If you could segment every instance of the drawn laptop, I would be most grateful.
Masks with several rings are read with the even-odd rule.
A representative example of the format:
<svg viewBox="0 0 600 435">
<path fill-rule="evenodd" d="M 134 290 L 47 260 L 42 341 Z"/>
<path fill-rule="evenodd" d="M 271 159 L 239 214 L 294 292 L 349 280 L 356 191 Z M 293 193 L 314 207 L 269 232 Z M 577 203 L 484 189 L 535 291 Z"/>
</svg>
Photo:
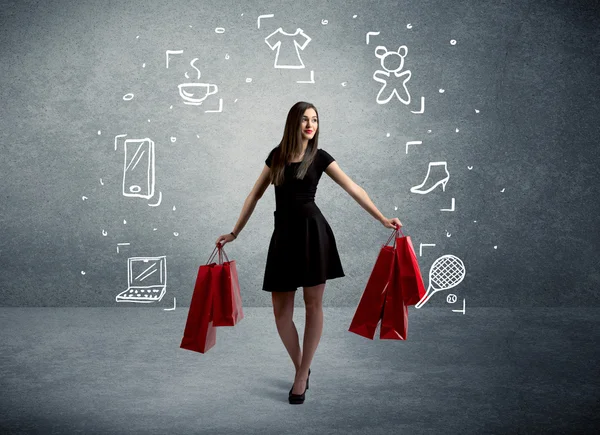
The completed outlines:
<svg viewBox="0 0 600 435">
<path fill-rule="evenodd" d="M 166 265 L 166 256 L 158 257 L 134 257 L 128 258 L 128 289 L 116 295 L 116 302 L 122 302 L 149 303 L 161 300 L 166 291 L 167 274 Z"/>
</svg>

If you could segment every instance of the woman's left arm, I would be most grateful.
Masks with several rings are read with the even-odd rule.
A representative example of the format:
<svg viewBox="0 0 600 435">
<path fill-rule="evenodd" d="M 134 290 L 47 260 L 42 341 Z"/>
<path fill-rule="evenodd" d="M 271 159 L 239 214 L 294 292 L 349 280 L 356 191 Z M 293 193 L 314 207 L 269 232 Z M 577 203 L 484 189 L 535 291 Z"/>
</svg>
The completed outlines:
<svg viewBox="0 0 600 435">
<path fill-rule="evenodd" d="M 377 220 L 383 224 L 386 228 L 397 228 L 402 226 L 402 224 L 398 218 L 388 219 L 380 212 L 371 200 L 365 190 L 354 182 L 349 176 L 342 171 L 336 161 L 334 161 L 326 168 L 325 172 L 368 212 Z"/>
</svg>

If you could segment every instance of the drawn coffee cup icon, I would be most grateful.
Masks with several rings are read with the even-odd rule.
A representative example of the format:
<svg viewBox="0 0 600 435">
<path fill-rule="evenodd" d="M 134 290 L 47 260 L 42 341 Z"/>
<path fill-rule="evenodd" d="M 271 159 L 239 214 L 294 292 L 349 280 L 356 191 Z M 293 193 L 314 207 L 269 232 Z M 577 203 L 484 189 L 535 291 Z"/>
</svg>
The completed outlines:
<svg viewBox="0 0 600 435">
<path fill-rule="evenodd" d="M 199 105 L 210 95 L 215 94 L 218 90 L 217 84 L 201 83 L 184 83 L 179 85 L 178 86 L 180 94 L 183 99 L 185 104 L 195 105 Z M 211 92 L 211 87 L 214 87 L 214 91 Z"/>
</svg>

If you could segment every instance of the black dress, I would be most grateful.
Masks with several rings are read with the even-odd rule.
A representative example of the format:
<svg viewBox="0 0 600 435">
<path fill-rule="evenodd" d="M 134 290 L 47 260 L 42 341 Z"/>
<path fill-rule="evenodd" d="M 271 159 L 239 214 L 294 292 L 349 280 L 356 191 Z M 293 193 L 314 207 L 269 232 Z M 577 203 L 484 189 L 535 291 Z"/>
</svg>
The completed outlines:
<svg viewBox="0 0 600 435">
<path fill-rule="evenodd" d="M 274 215 L 274 228 L 269 247 L 263 282 L 263 290 L 271 292 L 294 291 L 299 287 L 315 286 L 328 280 L 345 276 L 337 249 L 335 238 L 332 229 L 314 201 L 318 183 L 326 167 L 335 160 L 331 155 L 319 148 L 316 155 L 303 180 L 294 178 L 294 174 L 301 162 L 287 163 L 284 174 L 285 178 L 283 185 L 275 186 L 276 208 Z M 270 167 L 274 152 L 279 147 L 275 147 L 264 162 Z"/>
</svg>

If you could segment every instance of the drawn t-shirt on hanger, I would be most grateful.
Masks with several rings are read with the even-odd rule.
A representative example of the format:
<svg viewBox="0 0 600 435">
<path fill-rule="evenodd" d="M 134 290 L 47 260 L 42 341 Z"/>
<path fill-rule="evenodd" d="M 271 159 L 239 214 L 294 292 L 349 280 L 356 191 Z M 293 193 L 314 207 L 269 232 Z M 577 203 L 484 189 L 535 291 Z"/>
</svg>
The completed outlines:
<svg viewBox="0 0 600 435">
<path fill-rule="evenodd" d="M 276 68 L 300 69 L 305 67 L 300 57 L 299 49 L 303 50 L 312 39 L 306 35 L 301 28 L 297 28 L 296 32 L 292 34 L 284 32 L 281 27 L 264 39 L 272 50 L 277 50 L 274 66 Z"/>
</svg>

